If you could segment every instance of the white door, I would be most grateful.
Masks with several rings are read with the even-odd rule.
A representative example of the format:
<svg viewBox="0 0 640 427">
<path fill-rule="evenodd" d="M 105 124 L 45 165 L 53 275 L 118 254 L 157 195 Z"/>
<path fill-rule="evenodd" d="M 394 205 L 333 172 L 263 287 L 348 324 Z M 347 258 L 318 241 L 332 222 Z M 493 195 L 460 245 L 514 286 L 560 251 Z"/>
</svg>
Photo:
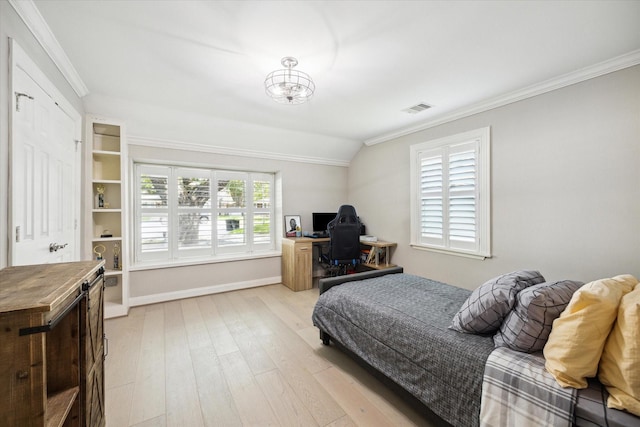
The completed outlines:
<svg viewBox="0 0 640 427">
<path fill-rule="evenodd" d="M 11 198 L 11 265 L 20 265 L 74 261 L 78 260 L 80 231 L 78 226 L 80 209 L 80 197 L 81 193 L 79 176 L 81 156 L 75 140 L 79 135 L 80 121 L 63 110 L 61 98 L 58 103 L 52 96 L 51 84 L 44 75 L 14 42 L 12 46 L 12 83 L 13 99 L 12 112 L 10 176 Z"/>
</svg>

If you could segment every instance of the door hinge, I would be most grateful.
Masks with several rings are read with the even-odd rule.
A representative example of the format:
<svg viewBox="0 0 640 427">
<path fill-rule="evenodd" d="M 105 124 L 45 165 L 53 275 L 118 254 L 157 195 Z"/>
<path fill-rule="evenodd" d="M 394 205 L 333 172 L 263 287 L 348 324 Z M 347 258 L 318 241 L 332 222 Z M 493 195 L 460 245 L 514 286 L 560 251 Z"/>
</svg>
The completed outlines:
<svg viewBox="0 0 640 427">
<path fill-rule="evenodd" d="M 25 93 L 15 92 L 16 102 L 16 112 L 20 112 L 20 99 L 21 97 L 25 97 L 28 99 L 32 100 L 35 99 L 31 96 Z"/>
<path fill-rule="evenodd" d="M 78 147 L 81 143 L 82 145 L 82 140 L 78 140 L 76 139 L 74 140 L 75 144 L 75 150 L 77 153 Z"/>
<path fill-rule="evenodd" d="M 16 242 L 20 242 L 20 226 L 16 226 L 15 233 L 15 240 Z"/>
<path fill-rule="evenodd" d="M 78 225 L 78 220 L 76 219 L 74 219 L 74 230 L 76 230 Z"/>
</svg>

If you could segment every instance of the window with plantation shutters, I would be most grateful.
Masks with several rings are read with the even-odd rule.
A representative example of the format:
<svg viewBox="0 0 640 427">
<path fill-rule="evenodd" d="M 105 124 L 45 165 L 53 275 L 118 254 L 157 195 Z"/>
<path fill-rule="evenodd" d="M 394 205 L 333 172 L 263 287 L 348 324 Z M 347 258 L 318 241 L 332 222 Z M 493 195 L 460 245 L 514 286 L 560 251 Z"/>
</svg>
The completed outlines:
<svg viewBox="0 0 640 427">
<path fill-rule="evenodd" d="M 490 211 L 489 160 L 490 136 L 489 127 L 411 146 L 411 243 L 413 247 L 484 258 L 490 256 Z"/>
<path fill-rule="evenodd" d="M 274 175 L 265 173 L 228 171 L 149 164 L 135 164 L 135 171 L 135 259 L 135 263 L 160 262 L 164 264 L 179 263 L 185 260 L 211 259 L 224 254 L 257 254 L 275 249 L 275 232 L 272 221 L 274 214 L 273 193 Z"/>
</svg>

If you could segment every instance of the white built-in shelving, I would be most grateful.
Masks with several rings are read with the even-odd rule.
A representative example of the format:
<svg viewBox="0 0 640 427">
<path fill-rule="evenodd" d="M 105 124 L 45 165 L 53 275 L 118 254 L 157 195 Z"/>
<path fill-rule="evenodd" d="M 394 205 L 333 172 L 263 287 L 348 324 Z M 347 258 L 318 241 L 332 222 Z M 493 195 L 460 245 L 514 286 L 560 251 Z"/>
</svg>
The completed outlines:
<svg viewBox="0 0 640 427">
<path fill-rule="evenodd" d="M 105 301 L 104 306 L 105 318 L 127 315 L 129 306 L 128 262 L 129 258 L 127 234 L 127 199 L 126 172 L 127 146 L 123 122 L 91 115 L 87 117 L 87 133 L 86 168 L 88 180 L 86 188 L 87 213 L 85 227 L 86 254 L 94 260 L 98 257 L 97 253 L 101 253 L 105 261 Z"/>
</svg>

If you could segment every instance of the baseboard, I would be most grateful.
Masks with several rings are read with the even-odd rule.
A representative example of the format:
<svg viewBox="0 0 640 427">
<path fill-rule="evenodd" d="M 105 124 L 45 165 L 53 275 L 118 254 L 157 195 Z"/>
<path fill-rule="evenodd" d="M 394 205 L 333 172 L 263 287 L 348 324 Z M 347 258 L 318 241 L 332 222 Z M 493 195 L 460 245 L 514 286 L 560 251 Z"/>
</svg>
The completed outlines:
<svg viewBox="0 0 640 427">
<path fill-rule="evenodd" d="M 118 317 L 127 316 L 128 314 L 129 307 L 122 304 L 105 301 L 104 304 L 104 319 L 108 319 Z"/>
<path fill-rule="evenodd" d="M 130 307 L 146 305 L 176 300 L 201 296 L 231 291 L 281 283 L 281 276 L 226 284 L 201 287 L 184 290 L 129 298 Z"/>
</svg>

